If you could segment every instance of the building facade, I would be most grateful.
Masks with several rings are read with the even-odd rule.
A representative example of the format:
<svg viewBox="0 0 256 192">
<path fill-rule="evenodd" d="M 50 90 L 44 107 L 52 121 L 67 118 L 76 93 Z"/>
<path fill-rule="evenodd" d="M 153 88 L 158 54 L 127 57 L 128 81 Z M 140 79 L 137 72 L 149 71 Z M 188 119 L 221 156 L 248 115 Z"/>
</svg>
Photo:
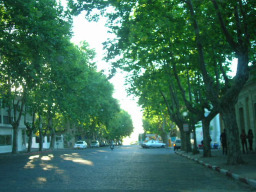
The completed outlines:
<svg viewBox="0 0 256 192">
<path fill-rule="evenodd" d="M 1 106 L 0 113 L 0 153 L 5 153 L 12 152 L 13 134 L 13 130 L 12 126 L 9 121 L 9 118 L 7 108 L 2 108 Z M 24 116 L 22 116 L 19 127 L 18 132 L 18 151 L 22 151 L 26 149 L 26 127 L 24 123 Z M 31 123 L 31 117 L 26 117 L 30 119 L 27 119 L 28 123 L 30 121 Z"/>
<path fill-rule="evenodd" d="M 247 135 L 250 128 L 251 129 L 253 133 L 254 137 L 253 142 L 253 150 L 255 150 L 256 148 L 256 138 L 255 140 L 256 134 L 256 78 L 255 74 L 256 68 L 255 66 L 253 70 L 251 70 L 251 71 L 249 80 L 247 82 L 243 88 L 239 95 L 237 104 L 236 105 L 236 112 L 237 122 L 239 129 L 240 135 L 243 128 L 245 131 Z"/>
</svg>

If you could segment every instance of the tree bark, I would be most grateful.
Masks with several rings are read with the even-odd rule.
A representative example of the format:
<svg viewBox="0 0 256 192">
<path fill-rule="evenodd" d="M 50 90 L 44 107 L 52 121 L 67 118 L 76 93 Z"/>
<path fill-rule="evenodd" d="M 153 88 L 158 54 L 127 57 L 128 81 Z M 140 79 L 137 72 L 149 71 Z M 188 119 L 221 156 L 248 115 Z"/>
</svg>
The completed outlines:
<svg viewBox="0 0 256 192">
<path fill-rule="evenodd" d="M 205 118 L 202 120 L 203 132 L 203 156 L 206 157 L 211 157 L 211 153 L 210 140 L 211 139 L 210 136 L 210 121 Z"/>
<path fill-rule="evenodd" d="M 193 154 L 198 154 L 199 152 L 197 144 L 196 129 L 195 124 L 193 124 L 192 123 L 191 128 L 193 131 L 194 142 L 193 147 Z"/>
<path fill-rule="evenodd" d="M 12 153 L 15 154 L 17 153 L 18 149 L 18 141 L 17 143 L 18 139 L 18 129 L 19 125 L 17 123 L 13 123 L 12 125 L 13 129 L 13 141 L 12 145 L 13 143 L 12 148 Z"/>
<path fill-rule="evenodd" d="M 222 112 L 222 116 L 224 123 L 226 131 L 227 139 L 227 152 L 228 154 L 227 159 L 227 163 L 231 165 L 240 164 L 244 163 L 243 158 L 242 160 L 240 145 L 240 141 L 237 123 L 236 120 L 235 108 L 234 105 L 228 105 L 220 112 Z"/>
<path fill-rule="evenodd" d="M 55 130 L 52 124 L 52 118 L 51 114 L 48 118 L 48 128 L 51 132 L 51 136 L 50 149 L 52 149 L 53 150 L 55 146 L 55 142 L 56 138 Z"/>
<path fill-rule="evenodd" d="M 28 145 L 27 152 L 31 152 L 32 144 L 32 134 L 33 136 L 32 131 L 31 129 L 28 129 L 28 138 L 29 136 L 28 141 Z"/>
</svg>

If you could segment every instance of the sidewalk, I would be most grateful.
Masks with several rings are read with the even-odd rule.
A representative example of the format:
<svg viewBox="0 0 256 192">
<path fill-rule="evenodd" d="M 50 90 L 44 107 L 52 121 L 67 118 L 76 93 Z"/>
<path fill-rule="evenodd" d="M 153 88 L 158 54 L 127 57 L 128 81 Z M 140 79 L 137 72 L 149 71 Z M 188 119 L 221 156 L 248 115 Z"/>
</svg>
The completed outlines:
<svg viewBox="0 0 256 192">
<path fill-rule="evenodd" d="M 25 155 L 33 155 L 38 154 L 51 152 L 53 150 L 49 149 L 43 149 L 42 151 L 38 151 L 38 150 L 37 148 L 33 148 L 32 147 L 31 152 L 27 152 L 26 150 L 22 151 L 19 151 L 15 154 L 10 153 L 12 152 L 0 153 L 0 158 L 2 155 L 2 157 L 6 156 L 10 156 Z"/>
<path fill-rule="evenodd" d="M 203 157 L 203 151 L 200 151 L 200 154 L 193 155 L 192 153 L 187 153 L 183 151 L 179 151 L 175 153 L 182 156 L 183 156 L 207 167 L 210 169 L 214 170 L 221 173 L 233 178 L 233 179 L 238 180 L 247 184 L 248 184 L 253 187 L 256 188 L 256 154 L 255 152 L 246 154 L 242 154 L 242 158 L 247 163 L 240 165 L 228 165 L 226 164 L 227 160 L 227 156 L 222 154 L 222 150 L 212 150 L 212 157 Z"/>
</svg>

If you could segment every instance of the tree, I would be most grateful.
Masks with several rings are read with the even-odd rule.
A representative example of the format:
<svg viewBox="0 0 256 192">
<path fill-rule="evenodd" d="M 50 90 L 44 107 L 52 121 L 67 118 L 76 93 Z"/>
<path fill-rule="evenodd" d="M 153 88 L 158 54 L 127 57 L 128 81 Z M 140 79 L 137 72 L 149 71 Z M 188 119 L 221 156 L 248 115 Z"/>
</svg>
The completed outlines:
<svg viewBox="0 0 256 192">
<path fill-rule="evenodd" d="M 166 2 L 158 1 L 119 1 L 105 1 L 101 3 L 96 0 L 93 1 L 77 1 L 72 8 L 76 13 L 85 9 L 89 16 L 96 7 L 104 12 L 111 5 L 115 11 L 109 12 L 105 12 L 109 19 L 109 25 L 112 30 L 117 36 L 117 41 L 106 43 L 109 61 L 117 56 L 122 55 L 123 58 L 114 63 L 114 67 L 120 67 L 124 68 L 133 66 L 133 73 L 136 69 L 142 73 L 149 68 L 160 68 L 164 61 L 176 60 L 179 66 L 189 63 L 193 68 L 193 70 L 199 72 L 198 78 L 199 82 L 205 92 L 203 95 L 204 100 L 210 101 L 209 109 L 215 113 L 220 110 L 228 133 L 228 143 L 229 147 L 228 160 L 229 164 L 242 163 L 239 144 L 235 141 L 238 140 L 238 130 L 235 117 L 234 107 L 239 93 L 247 79 L 249 70 L 248 66 L 250 61 L 253 61 L 254 57 L 252 50 L 255 46 L 255 30 L 252 24 L 255 23 L 254 11 L 255 2 L 251 1 L 235 1 L 219 2 L 212 0 L 211 2 L 186 0 L 181 2 L 175 0 Z M 232 78 L 228 76 L 230 62 L 234 57 L 238 57 L 238 68 L 236 76 Z M 203 124 L 207 126 L 209 118 Z M 209 139 L 206 133 L 206 139 Z"/>
<path fill-rule="evenodd" d="M 133 130 L 133 126 L 132 121 L 130 116 L 126 111 L 122 110 L 118 113 L 116 113 L 116 114 L 111 120 L 107 128 L 108 130 L 108 138 L 111 140 L 121 141 L 122 139 L 123 138 L 130 135 L 131 134 Z"/>
<path fill-rule="evenodd" d="M 1 78 L 2 86 L 1 86 L 6 92 L 2 92 L 9 107 L 9 118 L 14 130 L 13 147 L 12 152 L 17 153 L 17 134 L 20 120 L 26 100 L 27 89 L 29 90 L 38 83 L 40 74 L 44 59 L 50 57 L 50 52 L 54 49 L 58 49 L 58 42 L 62 39 L 63 35 L 70 35 L 70 23 L 61 18 L 62 10 L 57 8 L 56 2 L 46 0 L 38 2 L 32 1 L 23 2 L 21 1 L 11 1 L 7 0 L 2 2 L 1 3 L 1 26 L 3 26 L 1 33 L 2 37 L 0 41 L 1 68 L 3 69 Z M 11 101 L 13 104 L 11 107 Z"/>
</svg>

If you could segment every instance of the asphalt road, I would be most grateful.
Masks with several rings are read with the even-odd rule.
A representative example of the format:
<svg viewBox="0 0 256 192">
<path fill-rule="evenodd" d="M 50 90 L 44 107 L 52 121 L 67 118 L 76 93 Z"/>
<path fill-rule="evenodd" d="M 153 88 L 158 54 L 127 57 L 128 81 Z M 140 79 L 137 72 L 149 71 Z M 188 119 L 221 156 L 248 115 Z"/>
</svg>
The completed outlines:
<svg viewBox="0 0 256 192">
<path fill-rule="evenodd" d="M 105 191 L 117 192 L 136 191 L 141 192 L 146 191 L 163 192 L 167 191 L 172 192 L 222 192 L 230 191 L 235 192 L 252 191 L 254 190 L 245 184 L 238 182 L 211 170 L 185 158 L 174 154 L 173 149 L 143 149 L 138 146 L 125 146 L 121 147 L 117 147 L 112 151 L 108 148 L 89 149 L 81 150 L 60 150 L 48 153 L 29 155 L 25 154 L 21 155 L 0 155 L 0 192 L 10 192 L 14 191 L 21 192 L 33 192 L 42 191 L 53 192 L 57 191 L 66 192 L 90 191 L 97 192 Z"/>
</svg>

